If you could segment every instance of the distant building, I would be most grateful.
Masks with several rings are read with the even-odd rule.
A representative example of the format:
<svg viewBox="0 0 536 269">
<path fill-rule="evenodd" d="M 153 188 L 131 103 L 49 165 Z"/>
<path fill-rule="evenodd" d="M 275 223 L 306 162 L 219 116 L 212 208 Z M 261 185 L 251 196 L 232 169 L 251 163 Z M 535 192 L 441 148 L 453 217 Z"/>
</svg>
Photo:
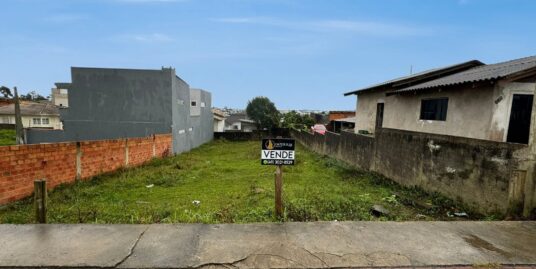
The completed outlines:
<svg viewBox="0 0 536 269">
<path fill-rule="evenodd" d="M 258 129 L 257 128 L 255 121 L 249 119 L 245 113 L 235 113 L 237 114 L 232 114 L 228 116 L 225 120 L 225 131 L 234 131 L 251 132 Z"/>
<path fill-rule="evenodd" d="M 59 109 L 51 103 L 47 101 L 38 102 L 26 101 L 21 101 L 20 105 L 23 128 L 59 129 L 62 129 L 62 125 L 60 118 Z M 15 103 L 8 103 L 8 104 L 0 106 L 0 124 L 7 125 L 15 125 Z"/>
<path fill-rule="evenodd" d="M 333 121 L 339 119 L 353 117 L 355 116 L 355 111 L 329 111 L 328 116 L 328 121 Z"/>
<path fill-rule="evenodd" d="M 214 120 L 213 125 L 213 131 L 216 132 L 224 132 L 225 128 L 225 121 L 226 117 L 224 113 L 220 110 L 218 109 L 212 109 L 213 117 Z"/>
<path fill-rule="evenodd" d="M 57 88 L 52 88 L 51 91 L 51 100 L 53 104 L 59 107 L 68 107 L 68 91 L 67 89 Z"/>
<path fill-rule="evenodd" d="M 342 130 L 340 129 L 345 130 L 351 127 L 353 128 L 355 124 L 355 111 L 329 111 L 328 116 L 329 123 L 327 125 L 327 130 L 333 132 L 339 132 Z M 353 120 L 353 122 L 349 121 Z"/>
<path fill-rule="evenodd" d="M 173 133 L 173 152 L 178 153 L 189 150 L 212 139 L 213 135 L 213 118 L 211 110 L 211 93 L 200 89 L 190 89 L 189 85 L 177 76 L 173 68 L 164 68 L 158 70 L 121 69 L 105 68 L 91 68 L 71 67 L 72 83 L 55 83 L 58 88 L 68 90 L 68 108 L 60 109 L 61 118 L 64 124 L 64 130 L 58 131 L 41 131 L 33 130 L 27 133 L 27 138 L 29 143 L 112 139 L 134 137 L 142 137 L 158 134 Z"/>
</svg>

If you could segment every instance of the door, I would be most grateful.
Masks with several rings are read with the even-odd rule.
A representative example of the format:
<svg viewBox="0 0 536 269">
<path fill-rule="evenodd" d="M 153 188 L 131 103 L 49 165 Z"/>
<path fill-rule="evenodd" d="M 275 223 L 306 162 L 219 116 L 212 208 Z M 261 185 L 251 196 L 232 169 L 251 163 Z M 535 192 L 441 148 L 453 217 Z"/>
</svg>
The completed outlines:
<svg viewBox="0 0 536 269">
<path fill-rule="evenodd" d="M 528 144 L 530 131 L 531 118 L 533 99 L 533 95 L 518 94 L 514 94 L 512 104 L 510 118 L 507 137 L 507 142 L 520 143 L 524 144 Z"/>
<path fill-rule="evenodd" d="M 384 107 L 384 103 L 377 103 L 376 123 L 376 127 L 375 125 L 376 130 L 382 128 L 383 120 Z"/>
</svg>

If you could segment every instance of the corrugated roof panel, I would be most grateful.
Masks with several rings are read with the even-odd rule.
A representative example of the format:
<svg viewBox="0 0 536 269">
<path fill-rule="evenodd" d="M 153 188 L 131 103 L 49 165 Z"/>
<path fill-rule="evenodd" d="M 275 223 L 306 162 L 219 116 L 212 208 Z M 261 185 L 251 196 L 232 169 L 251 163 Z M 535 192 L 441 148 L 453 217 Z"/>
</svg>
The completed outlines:
<svg viewBox="0 0 536 269">
<path fill-rule="evenodd" d="M 485 65 L 472 68 L 468 70 L 419 84 L 398 90 L 392 93 L 396 93 L 419 90 L 466 83 L 500 79 L 509 76 L 532 69 L 536 69 L 536 55 L 495 64 Z"/>
</svg>

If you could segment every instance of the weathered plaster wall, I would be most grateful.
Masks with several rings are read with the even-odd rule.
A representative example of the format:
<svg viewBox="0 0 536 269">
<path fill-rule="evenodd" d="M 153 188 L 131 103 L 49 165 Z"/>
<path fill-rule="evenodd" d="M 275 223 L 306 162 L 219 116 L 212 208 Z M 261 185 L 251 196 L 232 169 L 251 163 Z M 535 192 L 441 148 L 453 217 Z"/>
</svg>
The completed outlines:
<svg viewBox="0 0 536 269">
<path fill-rule="evenodd" d="M 376 91 L 368 91 L 358 94 L 356 104 L 356 122 L 354 130 L 356 134 L 359 130 L 365 130 L 370 133 L 374 133 L 375 129 L 377 108 L 377 103 L 384 103 L 386 90 L 378 90 Z"/>
<path fill-rule="evenodd" d="M 355 130 L 366 130 L 373 133 L 376 119 L 376 104 L 384 101 L 384 112 L 383 127 L 387 128 L 456 136 L 505 142 L 506 140 L 513 94 L 534 94 L 535 83 L 525 82 L 499 82 L 494 85 L 490 84 L 486 86 L 472 87 L 472 85 L 463 86 L 446 90 L 421 91 L 416 94 L 409 94 L 385 96 L 385 91 L 359 93 L 357 104 L 357 120 Z M 420 120 L 421 100 L 425 99 L 449 97 L 446 121 Z"/>
<path fill-rule="evenodd" d="M 509 208 L 511 197 L 510 191 L 513 179 L 512 174 L 519 167 L 520 161 L 525 157 L 527 147 L 523 145 L 480 140 L 442 135 L 419 133 L 389 129 L 383 129 L 376 133 L 374 137 L 344 132 L 340 134 L 328 133 L 325 136 L 293 131 L 292 136 L 307 147 L 318 153 L 331 156 L 364 170 L 375 171 L 403 185 L 410 186 L 418 186 L 428 191 L 435 191 L 443 194 L 453 199 L 459 199 L 467 204 L 477 211 L 484 213 L 506 213 Z"/>
<path fill-rule="evenodd" d="M 394 95 L 386 97 L 383 127 L 388 128 L 430 133 L 449 135 L 482 139 L 488 139 L 490 136 L 490 124 L 494 106 L 493 99 L 493 85 L 486 87 L 473 88 L 467 87 L 445 91 L 425 91 L 415 94 Z M 448 105 L 446 121 L 442 121 L 420 120 L 421 100 L 432 98 L 441 98 L 448 97 Z"/>
</svg>

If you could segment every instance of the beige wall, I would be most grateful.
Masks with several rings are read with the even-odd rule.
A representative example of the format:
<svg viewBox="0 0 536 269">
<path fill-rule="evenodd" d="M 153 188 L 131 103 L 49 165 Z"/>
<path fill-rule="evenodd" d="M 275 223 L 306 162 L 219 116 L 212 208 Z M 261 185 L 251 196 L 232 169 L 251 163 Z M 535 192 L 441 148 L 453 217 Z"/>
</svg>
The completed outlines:
<svg viewBox="0 0 536 269">
<path fill-rule="evenodd" d="M 438 90 L 418 92 L 417 94 L 410 94 L 385 96 L 385 91 L 367 92 L 359 94 L 356 109 L 356 123 L 355 132 L 361 130 L 374 131 L 376 116 L 376 103 L 385 102 L 383 127 L 388 128 L 420 132 L 458 136 L 504 142 L 506 140 L 513 94 L 534 94 L 535 83 L 501 82 L 494 85 L 473 88 L 471 85 L 444 91 Z M 446 121 L 420 120 L 420 114 L 421 100 L 428 98 L 440 98 L 449 97 Z"/>
<path fill-rule="evenodd" d="M 58 129 L 62 129 L 62 124 L 60 120 L 59 116 L 51 115 L 53 116 L 47 115 L 38 115 L 36 116 L 22 116 L 23 129 L 24 128 L 45 128 Z M 0 123 L 15 124 L 15 116 L 13 115 L 0 115 Z M 33 118 L 40 118 L 41 120 L 41 124 L 34 124 L 33 122 Z M 44 118 L 48 118 L 49 119 L 49 123 L 47 124 L 43 124 L 43 120 Z"/>
<path fill-rule="evenodd" d="M 360 93 L 358 96 L 356 106 L 356 120 L 355 129 L 354 129 L 356 133 L 361 130 L 365 130 L 371 133 L 374 133 L 375 127 L 376 117 L 377 103 L 384 103 L 386 97 L 385 96 L 386 90 L 379 90 L 377 91 L 372 91 Z"/>
</svg>

